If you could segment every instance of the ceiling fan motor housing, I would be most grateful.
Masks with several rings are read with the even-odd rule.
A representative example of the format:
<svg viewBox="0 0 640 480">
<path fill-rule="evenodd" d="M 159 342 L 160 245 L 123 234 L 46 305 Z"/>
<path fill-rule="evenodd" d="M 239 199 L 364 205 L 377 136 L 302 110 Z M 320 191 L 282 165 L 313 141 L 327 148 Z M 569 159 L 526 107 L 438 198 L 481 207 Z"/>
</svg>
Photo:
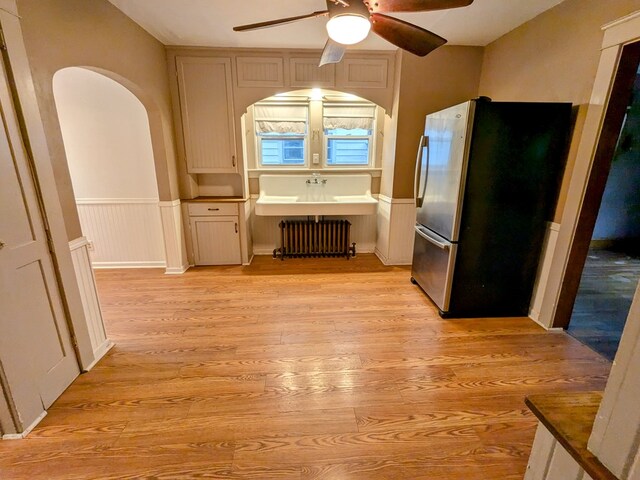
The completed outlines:
<svg viewBox="0 0 640 480">
<path fill-rule="evenodd" d="M 339 3 L 336 3 L 332 0 L 327 0 L 327 8 L 329 11 L 329 17 L 331 18 L 342 15 L 358 15 L 363 17 L 369 20 L 370 14 L 369 9 L 362 0 L 350 0 L 348 8 L 344 6 Z"/>
</svg>

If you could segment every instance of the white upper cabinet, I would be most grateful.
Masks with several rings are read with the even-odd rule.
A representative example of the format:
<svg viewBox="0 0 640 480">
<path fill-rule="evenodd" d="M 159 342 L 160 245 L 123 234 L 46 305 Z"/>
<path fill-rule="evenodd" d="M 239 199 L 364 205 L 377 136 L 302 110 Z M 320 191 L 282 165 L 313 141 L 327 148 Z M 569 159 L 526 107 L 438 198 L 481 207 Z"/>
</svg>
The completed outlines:
<svg viewBox="0 0 640 480">
<path fill-rule="evenodd" d="M 192 57 L 177 56 L 176 61 L 180 103 L 187 169 L 189 173 L 234 173 L 238 172 L 237 163 L 233 111 L 233 95 L 230 58 Z"/>
</svg>

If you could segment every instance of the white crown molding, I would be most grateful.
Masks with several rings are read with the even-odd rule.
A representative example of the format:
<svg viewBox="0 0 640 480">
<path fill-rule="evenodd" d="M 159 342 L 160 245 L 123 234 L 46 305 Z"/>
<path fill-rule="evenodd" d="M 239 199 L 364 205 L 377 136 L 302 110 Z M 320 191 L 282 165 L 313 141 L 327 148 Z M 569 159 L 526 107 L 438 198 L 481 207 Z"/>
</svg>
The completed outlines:
<svg viewBox="0 0 640 480">
<path fill-rule="evenodd" d="M 600 28 L 604 31 L 628 22 L 640 17 L 640 9 L 626 16 L 617 19 L 605 24 Z"/>
</svg>

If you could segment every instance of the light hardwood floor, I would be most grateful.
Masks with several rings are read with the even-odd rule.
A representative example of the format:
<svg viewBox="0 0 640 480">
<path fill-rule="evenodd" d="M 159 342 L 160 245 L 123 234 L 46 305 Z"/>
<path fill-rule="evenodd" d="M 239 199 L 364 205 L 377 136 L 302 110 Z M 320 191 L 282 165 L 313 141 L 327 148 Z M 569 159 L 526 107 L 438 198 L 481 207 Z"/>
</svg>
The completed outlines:
<svg viewBox="0 0 640 480">
<path fill-rule="evenodd" d="M 49 414 L 25 441 L 0 442 L 0 479 L 83 479 L 176 478 L 508 480 L 523 477 L 537 422 L 522 401 L 526 394 L 603 388 L 611 364 L 565 333 L 548 333 L 527 318 L 442 320 L 422 292 L 409 282 L 409 269 L 384 267 L 374 256 L 362 255 L 354 259 L 275 260 L 259 256 L 250 267 L 194 268 L 182 276 L 165 276 L 160 270 L 97 271 L 97 279 L 109 335 L 118 345 L 88 374 L 81 376 L 50 409 Z"/>
</svg>

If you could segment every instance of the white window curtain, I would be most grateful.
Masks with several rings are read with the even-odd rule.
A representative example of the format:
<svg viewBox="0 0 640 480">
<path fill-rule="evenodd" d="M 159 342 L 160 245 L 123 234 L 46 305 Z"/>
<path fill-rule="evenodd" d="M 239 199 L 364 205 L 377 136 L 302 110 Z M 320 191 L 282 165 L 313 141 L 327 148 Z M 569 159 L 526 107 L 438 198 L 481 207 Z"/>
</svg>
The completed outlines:
<svg viewBox="0 0 640 480">
<path fill-rule="evenodd" d="M 305 105 L 261 105 L 259 104 L 255 106 L 254 114 L 256 122 L 256 135 L 275 134 L 306 135 L 307 131 L 308 113 L 308 107 Z"/>
<path fill-rule="evenodd" d="M 375 111 L 375 106 L 371 105 L 329 105 L 325 104 L 323 111 L 323 125 L 325 130 L 341 129 L 350 130 L 356 129 L 373 130 Z"/>
</svg>

